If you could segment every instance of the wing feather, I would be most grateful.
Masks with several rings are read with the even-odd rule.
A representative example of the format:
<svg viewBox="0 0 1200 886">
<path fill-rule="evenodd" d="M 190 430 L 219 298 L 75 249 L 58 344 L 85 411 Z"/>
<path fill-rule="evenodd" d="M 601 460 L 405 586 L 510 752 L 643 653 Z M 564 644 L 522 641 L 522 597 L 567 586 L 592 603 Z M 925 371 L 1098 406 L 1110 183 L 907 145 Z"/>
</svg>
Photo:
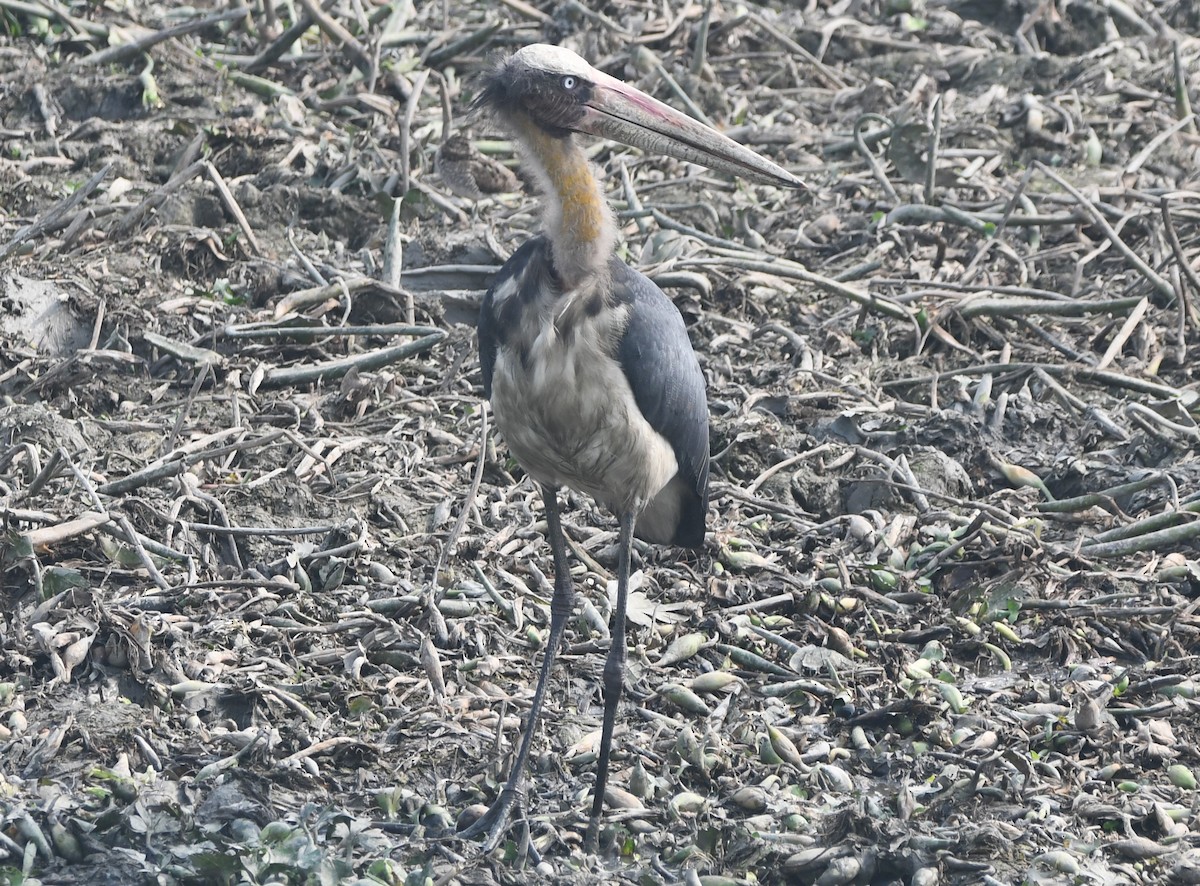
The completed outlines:
<svg viewBox="0 0 1200 886">
<path fill-rule="evenodd" d="M 615 295 L 631 306 L 629 322 L 616 353 L 638 406 L 652 428 L 668 440 L 678 462 L 678 484 L 670 484 L 660 494 L 681 495 L 679 517 L 673 543 L 693 547 L 702 544 L 707 509 L 709 462 L 709 421 L 704 379 L 680 312 L 660 288 L 647 277 L 614 259 L 611 268 Z"/>
</svg>

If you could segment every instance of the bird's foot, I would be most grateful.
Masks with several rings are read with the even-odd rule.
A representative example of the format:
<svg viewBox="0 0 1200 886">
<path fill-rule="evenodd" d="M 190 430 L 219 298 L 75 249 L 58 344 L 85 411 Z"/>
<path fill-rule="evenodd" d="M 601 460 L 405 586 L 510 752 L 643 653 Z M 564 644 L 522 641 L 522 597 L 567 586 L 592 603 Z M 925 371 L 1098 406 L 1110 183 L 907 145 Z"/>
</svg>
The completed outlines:
<svg viewBox="0 0 1200 886">
<path fill-rule="evenodd" d="M 589 854 L 597 854 L 599 847 L 599 830 L 600 822 L 598 817 L 589 817 L 583 844 L 585 852 Z"/>
<path fill-rule="evenodd" d="M 528 822 L 523 809 L 523 799 L 521 791 L 505 788 L 489 809 L 469 826 L 458 832 L 457 836 L 464 839 L 471 839 L 486 834 L 482 847 L 483 853 L 490 853 L 498 846 L 502 837 L 514 824 L 519 825 L 519 834 L 517 838 L 517 859 L 528 857 L 535 867 L 541 864 L 542 859 L 530 837 Z"/>
<path fill-rule="evenodd" d="M 514 809 L 519 809 L 521 798 L 519 792 L 505 788 L 487 811 L 466 828 L 458 832 L 458 836 L 465 839 L 471 839 L 486 834 L 487 838 L 483 844 L 484 851 L 489 852 L 496 847 L 509 825 Z"/>
</svg>

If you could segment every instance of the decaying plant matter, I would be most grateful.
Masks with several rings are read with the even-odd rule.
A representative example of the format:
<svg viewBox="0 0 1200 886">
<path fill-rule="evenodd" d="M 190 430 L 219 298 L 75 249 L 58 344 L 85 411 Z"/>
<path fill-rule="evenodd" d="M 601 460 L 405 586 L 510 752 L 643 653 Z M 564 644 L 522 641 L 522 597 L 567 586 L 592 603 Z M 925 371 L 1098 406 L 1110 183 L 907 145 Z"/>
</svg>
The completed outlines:
<svg viewBox="0 0 1200 886">
<path fill-rule="evenodd" d="M 433 882 L 826 883 L 1195 882 L 1200 505 L 1198 350 L 1200 339 L 1200 15 L 1188 0 L 751 4 L 722 3 L 312 3 L 230 8 L 3 0 L 0 189 L 0 878 L 12 882 Z M 535 202 L 518 188 L 512 145 L 465 112 L 489 51 L 562 41 L 603 69 L 712 124 L 807 180 L 804 198 L 606 144 L 596 151 L 621 217 L 624 257 L 666 289 L 683 312 L 708 382 L 712 422 L 712 531 L 701 555 L 646 548 L 644 580 L 631 599 L 629 686 L 600 856 L 581 851 L 598 727 L 615 524 L 585 500 L 569 501 L 566 524 L 581 595 L 538 742 L 528 825 L 543 868 L 452 838 L 459 813 L 496 796 L 530 695 L 549 613 L 537 493 L 485 427 L 473 330 L 479 299 L 496 267 L 539 226 Z"/>
</svg>

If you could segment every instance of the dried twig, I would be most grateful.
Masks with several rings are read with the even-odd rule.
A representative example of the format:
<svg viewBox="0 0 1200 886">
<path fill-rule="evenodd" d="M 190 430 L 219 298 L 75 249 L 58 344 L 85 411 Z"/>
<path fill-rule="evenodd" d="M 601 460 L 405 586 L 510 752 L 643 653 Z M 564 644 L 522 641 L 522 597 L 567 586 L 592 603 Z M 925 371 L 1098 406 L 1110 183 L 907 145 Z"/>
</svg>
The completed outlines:
<svg viewBox="0 0 1200 886">
<path fill-rule="evenodd" d="M 441 546 L 430 582 L 430 597 L 435 605 L 440 604 L 445 594 L 445 588 L 440 585 L 439 576 L 448 558 L 453 551 L 466 524 L 481 483 L 487 455 L 488 428 L 488 410 L 485 404 L 480 411 L 480 422 L 478 456 L 475 470 L 469 487 L 463 499 L 463 504 L 453 526 Z"/>
<path fill-rule="evenodd" d="M 113 227 L 112 236 L 118 238 L 123 237 L 139 224 L 145 216 L 159 206 L 188 182 L 203 172 L 207 161 L 196 160 L 184 168 L 175 172 L 168 181 L 152 191 L 135 207 L 122 216 Z"/>
<path fill-rule="evenodd" d="M 229 10 L 139 36 L 128 43 L 120 44 L 91 54 L 80 59 L 75 63 L 81 66 L 100 66 L 123 63 L 145 52 L 160 43 L 191 34 L 222 23 L 240 20 L 250 14 L 250 6 L 239 6 Z"/>
<path fill-rule="evenodd" d="M 1160 200 L 1160 211 L 1164 224 L 1164 230 L 1173 255 L 1182 274 L 1190 284 L 1196 296 L 1200 298 L 1200 278 L 1182 247 L 1173 220 L 1168 197 L 1164 195 Z M 1179 299 L 1179 308 L 1183 318 L 1196 330 L 1200 330 L 1200 312 L 1188 296 L 1186 287 L 1179 285 L 1177 294 Z"/>
<path fill-rule="evenodd" d="M 1078 299 L 1068 301 L 1021 298 L 994 299 L 979 297 L 970 297 L 962 300 L 957 309 L 958 313 L 965 318 L 980 316 L 1022 317 L 1035 314 L 1064 317 L 1080 317 L 1094 314 L 1117 313 L 1142 305 L 1146 299 L 1134 297 L 1097 301 Z M 1135 311 L 1139 319 L 1145 308 L 1140 313 Z"/>
<path fill-rule="evenodd" d="M 900 198 L 873 152 L 864 139 L 863 129 L 867 123 L 878 123 L 884 126 L 882 137 L 889 136 L 894 127 L 892 121 L 878 114 L 870 113 L 861 115 L 855 122 L 854 131 L 854 144 L 860 154 L 894 206 L 898 206 L 902 202 Z"/>
<path fill-rule="evenodd" d="M 824 85 L 835 90 L 847 88 L 848 84 L 845 78 L 840 75 L 803 47 L 761 16 L 752 13 L 747 17 L 759 28 L 787 50 L 800 58 L 815 71 L 819 79 L 823 81 Z"/>
<path fill-rule="evenodd" d="M 314 0 L 298 0 L 307 14 L 320 28 L 323 32 L 339 45 L 343 46 L 350 54 L 355 65 L 369 80 L 375 76 L 373 60 L 370 54 L 353 35 Z"/>
<path fill-rule="evenodd" d="M 745 270 L 772 274 L 785 279 L 794 279 L 809 283 L 828 293 L 844 298 L 872 311 L 900 320 L 916 322 L 909 310 L 889 299 L 865 292 L 814 272 L 795 262 L 759 253 L 750 253 L 742 249 L 732 250 L 713 248 L 713 253 L 732 260 L 733 266 Z M 731 262 L 712 259 L 694 259 L 679 263 L 683 266 L 706 267 L 731 264 Z"/>
<path fill-rule="evenodd" d="M 243 66 L 243 70 L 247 73 L 255 73 L 263 70 L 284 56 L 291 48 L 315 23 L 315 19 L 310 15 L 306 13 L 289 27 L 248 63 Z M 325 0 L 321 8 L 326 10 L 332 7 L 336 0 Z"/>
<path fill-rule="evenodd" d="M 354 326 L 294 325 L 291 319 L 287 325 L 271 322 L 226 326 L 222 332 L 223 337 L 235 339 L 288 339 L 300 341 L 313 341 L 329 337 L 362 336 L 429 335 L 434 330 L 430 327 L 410 325 L 389 324 Z"/>
<path fill-rule="evenodd" d="M 234 218 L 238 225 L 244 233 L 254 255 L 263 255 L 263 249 L 247 219 L 220 173 L 211 162 L 205 161 L 205 168 L 219 195 L 226 209 Z"/>
<path fill-rule="evenodd" d="M 1141 275 L 1161 294 L 1174 299 L 1176 294 L 1170 283 L 1159 275 L 1143 261 L 1137 253 L 1125 243 L 1097 207 L 1078 190 L 1046 165 L 1039 162 L 1037 166 L 1041 172 L 1070 194 L 1088 214 L 1096 225 L 1101 229 L 1112 244 Z"/>
<path fill-rule="evenodd" d="M 211 448 L 207 448 L 211 443 L 244 433 L 240 428 L 229 428 L 180 447 L 156 461 L 120 479 L 103 484 L 96 489 L 99 494 L 112 496 L 126 493 L 159 479 L 180 474 L 189 466 L 204 460 L 217 459 L 228 453 L 261 448 L 269 445 L 287 433 L 285 429 L 274 430 L 257 437 Z"/>
<path fill-rule="evenodd" d="M 50 526 L 25 533 L 26 540 L 35 550 L 45 547 L 49 547 L 67 540 L 89 532 L 101 526 L 110 522 L 112 518 L 109 514 L 100 512 L 86 512 L 77 518 Z"/>
<path fill-rule="evenodd" d="M 273 369 L 266 371 L 260 387 L 267 388 L 287 387 L 334 380 L 342 377 L 352 370 L 363 372 L 374 370 L 423 352 L 435 346 L 446 338 L 446 333 L 441 330 L 434 330 L 416 341 L 350 357 L 285 369 Z"/>
<path fill-rule="evenodd" d="M 57 203 L 36 221 L 18 230 L 0 249 L 0 263 L 8 258 L 22 243 L 51 229 L 68 213 L 91 195 L 112 170 L 112 162 L 106 164 L 70 195 Z"/>
<path fill-rule="evenodd" d="M 1200 538 L 1200 519 L 1193 519 L 1179 525 L 1117 540 L 1103 542 L 1095 540 L 1084 543 L 1081 552 L 1084 556 L 1096 558 L 1115 558 L 1141 552 L 1150 552 L 1180 550 Z"/>
</svg>

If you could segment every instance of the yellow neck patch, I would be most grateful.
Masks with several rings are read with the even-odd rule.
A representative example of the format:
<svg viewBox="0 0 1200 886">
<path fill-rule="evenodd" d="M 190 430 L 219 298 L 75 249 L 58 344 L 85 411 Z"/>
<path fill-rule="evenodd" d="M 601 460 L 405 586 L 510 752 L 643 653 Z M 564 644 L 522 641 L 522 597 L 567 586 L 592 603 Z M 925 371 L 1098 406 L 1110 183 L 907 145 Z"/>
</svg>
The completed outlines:
<svg viewBox="0 0 1200 886">
<path fill-rule="evenodd" d="M 558 235 L 577 249 L 594 245 L 606 237 L 609 215 L 603 193 L 593 173 L 586 156 L 570 138 L 555 138 L 532 125 L 526 138 L 529 149 L 540 163 L 553 193 L 549 197 L 558 199 L 560 210 Z"/>
</svg>

